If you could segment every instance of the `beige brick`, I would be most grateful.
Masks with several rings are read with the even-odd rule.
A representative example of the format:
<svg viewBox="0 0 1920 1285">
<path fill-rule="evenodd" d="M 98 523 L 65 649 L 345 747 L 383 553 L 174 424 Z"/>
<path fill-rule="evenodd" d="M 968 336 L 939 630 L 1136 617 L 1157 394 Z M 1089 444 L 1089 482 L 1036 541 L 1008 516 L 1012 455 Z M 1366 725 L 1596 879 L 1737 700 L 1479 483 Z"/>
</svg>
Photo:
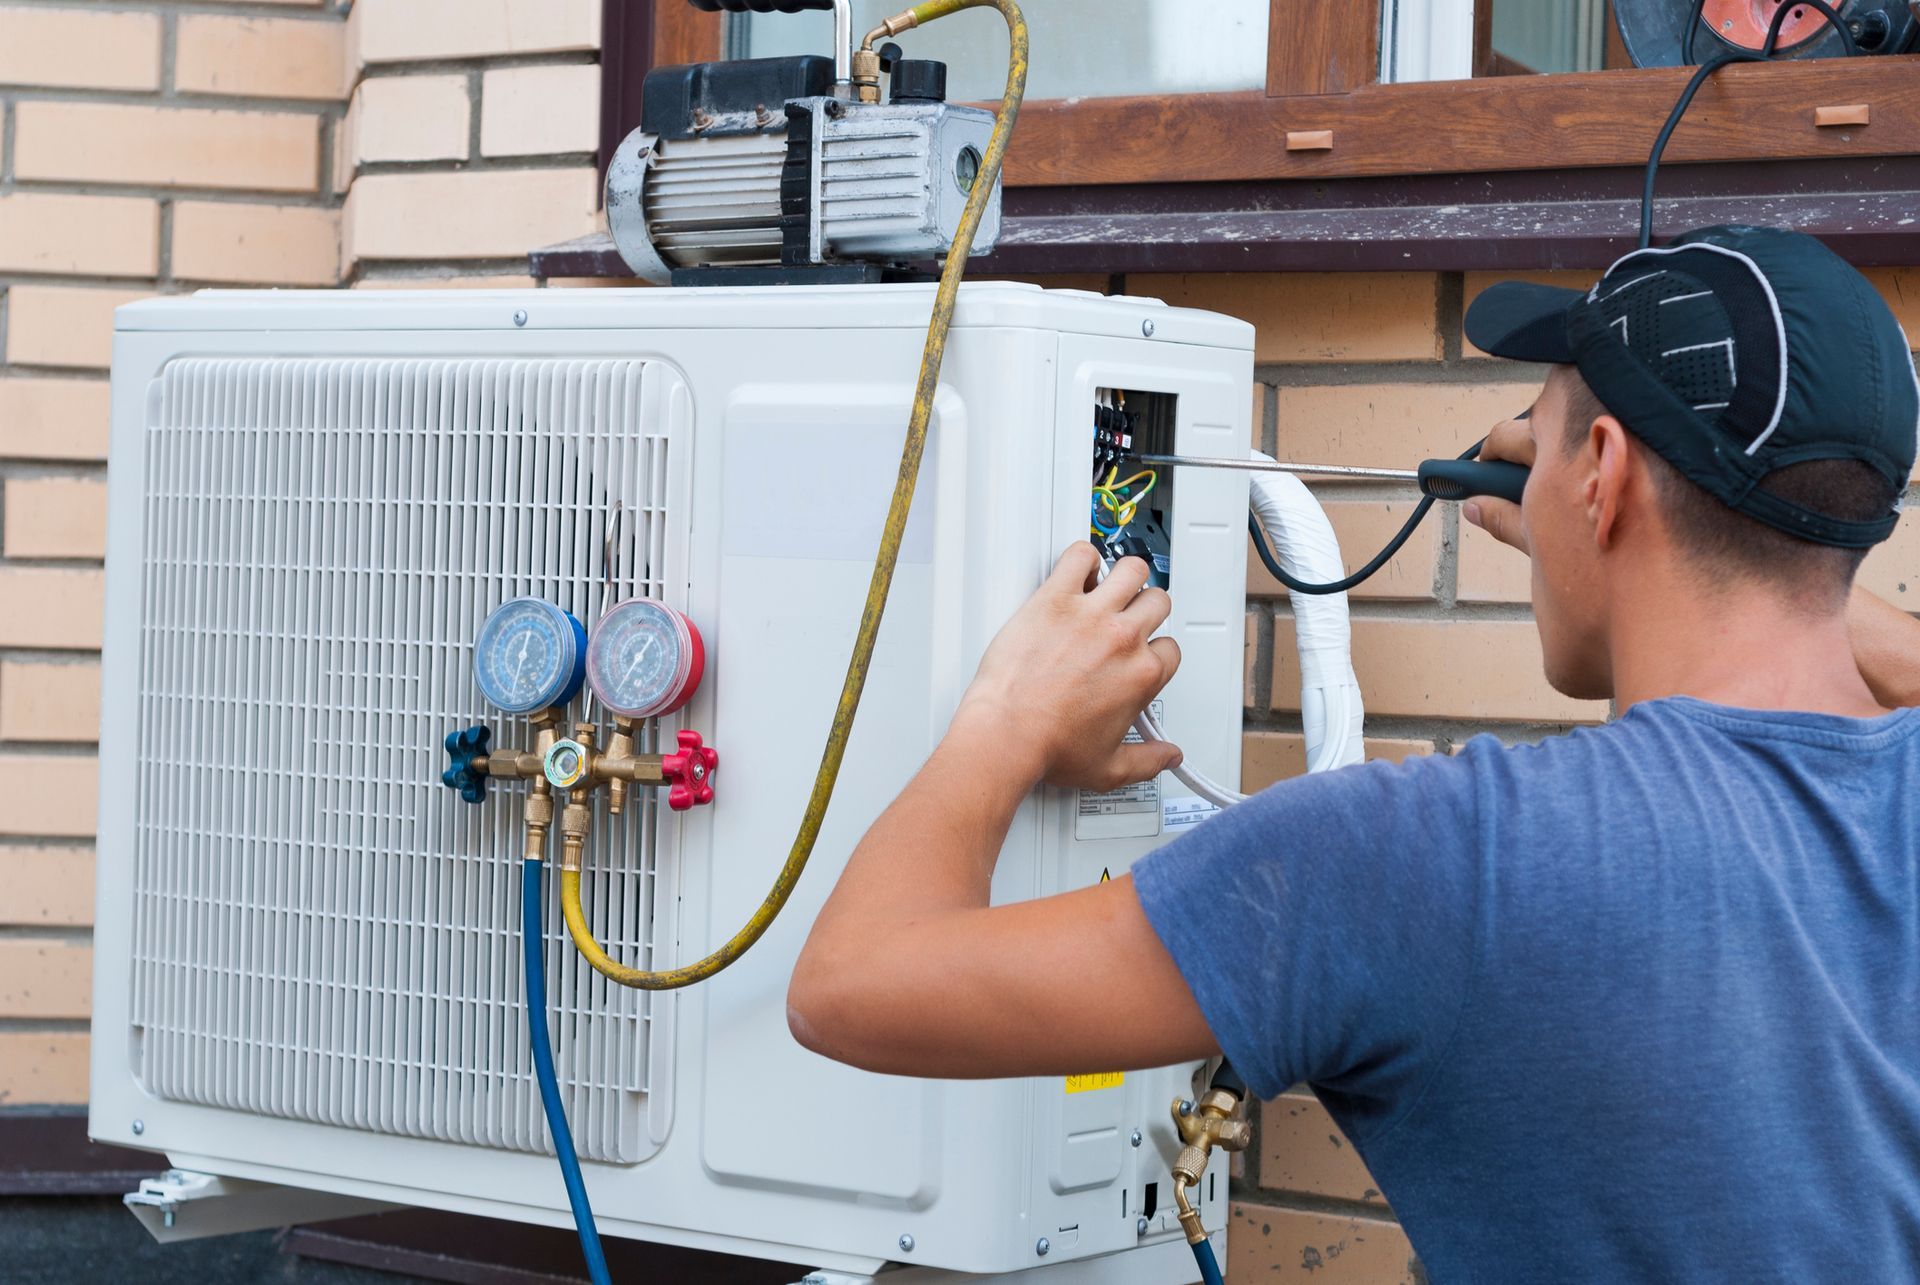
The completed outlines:
<svg viewBox="0 0 1920 1285">
<path fill-rule="evenodd" d="M 352 153 L 357 163 L 399 162 L 462 159 L 468 157 L 471 107 L 467 77 L 460 75 L 378 77 L 361 82 L 354 95 Z"/>
<path fill-rule="evenodd" d="M 152 293 L 102 289 L 15 285 L 8 291 L 9 317 L 5 358 L 12 363 L 75 368 L 107 369 L 110 365 L 113 333 L 113 309 L 147 297 Z"/>
<path fill-rule="evenodd" d="M 1243 656 L 1243 707 L 1249 709 L 1256 708 L 1255 684 L 1258 665 L 1258 629 L 1255 617 L 1251 613 L 1245 619 L 1245 636 Z"/>
<path fill-rule="evenodd" d="M 1416 508 L 1416 501 L 1339 501 L 1323 493 L 1321 498 L 1339 541 L 1343 562 L 1348 574 L 1358 570 L 1387 546 Z M 1437 514 L 1430 514 L 1399 552 L 1378 573 L 1348 593 L 1355 599 L 1431 599 L 1433 591 L 1434 570 L 1441 529 Z M 1267 570 L 1250 543 L 1247 594 L 1256 597 L 1285 597 L 1288 592 Z"/>
<path fill-rule="evenodd" d="M 481 153 L 490 157 L 543 155 L 593 152 L 599 147 L 600 71 L 596 65 L 564 65 L 527 67 L 487 71 L 482 81 Z"/>
<path fill-rule="evenodd" d="M 1458 568 L 1457 599 L 1466 602 L 1526 603 L 1531 602 L 1531 563 L 1527 555 L 1499 541 L 1484 531 L 1462 520 L 1460 524 L 1460 554 Z"/>
<path fill-rule="evenodd" d="M 544 284 L 547 288 L 562 289 L 647 289 L 656 288 L 654 283 L 637 278 L 570 278 L 556 277 L 545 279 Z"/>
<path fill-rule="evenodd" d="M 128 12 L 89 12 L 80 8 L 53 8 L 0 5 L 0 84 L 132 91 L 155 90 L 160 86 L 161 19 L 156 14 Z"/>
<path fill-rule="evenodd" d="M 91 743 L 97 741 L 100 723 L 100 666 L 92 662 L 68 664 L 0 661 L 0 740 Z"/>
<path fill-rule="evenodd" d="M 25 1019 L 85 1018 L 90 1014 L 92 951 L 88 944 L 30 939 L 26 940 L 0 940 L 0 1018 Z"/>
<path fill-rule="evenodd" d="M 86 849 L 0 847 L 0 924 L 44 927 L 89 926 L 93 921 L 95 877 L 94 853 Z"/>
<path fill-rule="evenodd" d="M 1539 392 L 1540 384 L 1467 384 L 1414 383 L 1284 388 L 1278 389 L 1278 433 L 1280 453 L 1286 458 L 1318 463 L 1411 469 L 1427 458 L 1456 456 L 1487 434 L 1494 425 L 1529 407 Z"/>
<path fill-rule="evenodd" d="M 95 758 L 72 755 L 25 755 L 0 755 L 0 795 L 8 801 L 0 810 L 0 835 L 46 838 L 91 838 L 96 830 L 98 771 Z"/>
<path fill-rule="evenodd" d="M 1920 511 L 1909 511 L 1902 519 L 1891 539 L 1868 555 L 1861 569 L 1859 582 L 1870 591 L 1907 611 L 1920 611 Z"/>
<path fill-rule="evenodd" d="M 4 489 L 4 532 L 0 536 L 0 550 L 9 558 L 66 558 L 99 559 L 105 556 L 106 512 L 106 484 L 101 480 L 69 478 L 18 478 L 7 480 Z"/>
<path fill-rule="evenodd" d="M 1397 1224 L 1386 1219 L 1310 1212 L 1261 1203 L 1236 1201 L 1230 1206 L 1226 1279 L 1238 1285 L 1254 1281 L 1262 1285 L 1413 1285 L 1426 1279 L 1415 1258 L 1411 1244 Z"/>
<path fill-rule="evenodd" d="M 1537 628 L 1529 621 L 1399 620 L 1356 620 L 1353 625 L 1354 663 L 1369 714 L 1560 723 L 1605 721 L 1607 703 L 1576 701 L 1555 693 L 1545 680 Z M 1272 693 L 1274 709 L 1298 710 L 1300 676 L 1291 619 L 1277 619 Z"/>
<path fill-rule="evenodd" d="M 537 247 L 583 235 L 596 227 L 597 172 L 585 166 L 579 169 L 363 176 L 356 181 L 347 202 L 346 227 L 349 262 L 380 259 L 441 259 L 518 258 Z"/>
<path fill-rule="evenodd" d="M 179 90 L 209 94 L 333 101 L 344 95 L 344 22 L 335 19 L 309 20 L 184 13 L 178 20 L 175 78 Z"/>
<path fill-rule="evenodd" d="M 1465 275 L 1465 303 L 1469 308 L 1475 299 L 1490 286 L 1503 281 L 1522 281 L 1565 288 L 1584 290 L 1589 289 L 1600 277 L 1599 271 L 1573 270 L 1505 273 L 1497 272 L 1470 272 Z M 1462 337 L 1462 357 L 1470 359 L 1486 359 L 1489 355 Z"/>
<path fill-rule="evenodd" d="M 28 1106 L 82 1104 L 88 1099 L 88 1035 L 78 1031 L 38 1032 L 0 1031 L 0 1106 Z"/>
<path fill-rule="evenodd" d="M 1255 793 L 1277 782 L 1305 775 L 1307 768 L 1305 737 L 1297 733 L 1250 732 L 1243 735 L 1241 792 Z M 1364 752 L 1368 761 L 1385 760 L 1396 762 L 1435 752 L 1436 746 L 1430 741 L 1368 737 L 1364 742 Z"/>
<path fill-rule="evenodd" d="M 1349 1140 L 1311 1092 L 1292 1091 L 1261 1106 L 1259 1185 L 1265 1189 L 1380 1204 L 1384 1210 L 1384 1198 Z"/>
<path fill-rule="evenodd" d="M 148 199 L 17 192 L 0 198 L 0 272 L 152 277 L 157 273 L 159 257 L 159 218 L 157 202 Z"/>
<path fill-rule="evenodd" d="M 339 210 L 210 202 L 180 202 L 175 205 L 172 268 L 176 277 L 189 281 L 297 286 L 333 286 L 340 278 L 340 214 Z"/>
<path fill-rule="evenodd" d="M 314 191 L 318 186 L 320 121 L 317 115 L 113 104 L 33 101 L 16 104 L 15 169 L 18 178 L 132 185 L 203 187 L 299 192 Z"/>
<path fill-rule="evenodd" d="M 1162 299 L 1171 305 L 1205 309 L 1245 319 L 1257 328 L 1256 361 L 1265 362 L 1431 361 L 1443 355 L 1437 320 L 1437 278 L 1424 273 L 1136 275 L 1128 278 L 1129 293 Z"/>
<path fill-rule="evenodd" d="M 365 3 L 355 6 L 356 42 L 360 57 L 366 64 L 514 54 L 595 50 L 599 49 L 601 0 L 496 0 L 482 5 L 469 0 L 388 0 L 384 3 Z"/>
<path fill-rule="evenodd" d="M 1271 386 L 1255 383 L 1252 389 L 1252 397 L 1250 415 L 1250 435 L 1249 446 L 1253 449 L 1263 449 L 1263 438 L 1266 410 L 1272 391 Z"/>
<path fill-rule="evenodd" d="M 0 566 L 0 646 L 57 650 L 98 650 L 102 636 L 104 576 L 101 571 Z"/>
<path fill-rule="evenodd" d="M 110 386 L 106 381 L 0 378 L 0 458 L 51 460 L 102 460 L 106 458 L 110 419 Z"/>
</svg>

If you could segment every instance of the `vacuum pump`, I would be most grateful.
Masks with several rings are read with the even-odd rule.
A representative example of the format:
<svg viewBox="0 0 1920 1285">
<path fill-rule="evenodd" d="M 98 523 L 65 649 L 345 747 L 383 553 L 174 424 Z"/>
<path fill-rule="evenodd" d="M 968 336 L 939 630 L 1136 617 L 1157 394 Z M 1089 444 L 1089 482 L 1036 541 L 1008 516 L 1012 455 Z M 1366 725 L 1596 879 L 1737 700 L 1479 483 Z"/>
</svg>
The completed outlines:
<svg viewBox="0 0 1920 1285">
<path fill-rule="evenodd" d="M 699 8 L 735 12 L 834 9 L 837 35 L 833 58 L 811 55 L 657 68 L 643 82 L 642 124 L 618 147 L 608 169 L 606 201 L 610 231 L 625 262 L 639 277 L 662 284 L 876 283 L 906 264 L 940 258 L 952 245 L 993 131 L 993 112 L 946 103 L 946 64 L 905 58 L 897 45 L 872 46 L 897 32 L 888 24 L 876 29 L 856 52 L 851 46 L 850 0 L 695 0 Z M 991 250 L 1000 228 L 998 177 L 973 247 L 976 253 Z"/>
</svg>

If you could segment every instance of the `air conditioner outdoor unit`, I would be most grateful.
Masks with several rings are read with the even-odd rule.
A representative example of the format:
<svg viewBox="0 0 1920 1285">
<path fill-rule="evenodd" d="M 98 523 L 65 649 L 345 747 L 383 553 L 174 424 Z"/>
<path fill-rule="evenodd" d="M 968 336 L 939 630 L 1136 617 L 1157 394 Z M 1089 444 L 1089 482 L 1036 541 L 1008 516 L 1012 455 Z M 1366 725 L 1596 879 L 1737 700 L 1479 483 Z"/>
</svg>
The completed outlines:
<svg viewBox="0 0 1920 1285">
<path fill-rule="evenodd" d="M 673 813 L 648 790 L 617 819 L 600 802 L 584 897 L 598 935 L 624 962 L 658 968 L 703 956 L 747 918 L 787 853 L 838 694 L 895 473 L 934 289 L 907 286 L 412 294 L 216 292 L 122 308 L 115 343 L 91 1128 L 97 1139 L 164 1153 L 174 1167 L 224 1178 L 559 1226 L 569 1217 L 530 1065 L 519 948 L 520 786 L 500 786 L 477 808 L 441 786 L 444 735 L 490 717 L 472 676 L 475 631 L 502 601 L 538 596 L 592 624 L 605 597 L 603 544 L 614 548 L 612 597 L 652 596 L 687 614 L 706 638 L 708 671 L 691 704 L 649 734 L 698 729 L 723 758 L 712 806 Z M 805 1052 L 788 1035 L 783 996 L 801 941 L 854 844 L 940 736 L 987 642 L 1088 524 L 1089 483 L 1116 421 L 1162 452 L 1245 457 L 1252 330 L 1221 316 L 1008 283 L 963 288 L 917 500 L 860 719 L 816 856 L 789 910 L 745 960 L 695 990 L 654 995 L 613 986 L 585 966 L 552 913 L 545 947 L 560 1079 L 603 1233 L 762 1256 L 862 1276 L 891 1263 L 993 1276 L 1040 1268 L 1038 1279 L 1170 1285 L 1193 1274 L 1171 1206 L 1172 1099 L 1193 1094 L 1200 1065 L 1065 1081 L 928 1082 L 860 1073 Z M 1209 777 L 1238 780 L 1248 482 L 1229 470 L 1164 479 L 1142 539 L 1172 589 L 1184 667 L 1164 696 L 1165 729 Z M 1114 876 L 1207 809 L 1170 778 L 1109 797 L 1041 790 L 1022 807 L 993 884 L 997 900 L 1029 899 Z M 1224 1227 L 1225 1161 L 1218 1157 L 1202 1189 L 1207 1226 Z"/>
</svg>

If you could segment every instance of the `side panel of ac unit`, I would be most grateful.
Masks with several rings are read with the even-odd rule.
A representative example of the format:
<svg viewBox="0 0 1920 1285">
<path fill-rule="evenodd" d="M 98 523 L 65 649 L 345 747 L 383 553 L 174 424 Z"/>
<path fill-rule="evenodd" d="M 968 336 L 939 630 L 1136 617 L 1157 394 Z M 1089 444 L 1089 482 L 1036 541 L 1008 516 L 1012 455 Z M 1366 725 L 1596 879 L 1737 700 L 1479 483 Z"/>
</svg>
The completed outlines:
<svg viewBox="0 0 1920 1285">
<path fill-rule="evenodd" d="M 182 1167 L 555 1225 L 568 1219 L 545 1131 L 528 1115 L 523 1016 L 501 1001 L 517 982 L 517 798 L 505 790 L 473 809 L 436 785 L 438 732 L 493 719 L 461 670 L 461 636 L 496 598 L 532 591 L 592 616 L 608 495 L 625 488 L 664 550 L 622 573 L 693 615 L 710 644 L 709 678 L 673 727 L 699 728 L 723 755 L 716 805 L 681 817 L 648 807 L 623 832 L 601 824 L 590 855 L 589 910 L 627 961 L 659 965 L 704 955 L 742 923 L 788 852 L 839 687 L 897 459 L 926 314 L 923 290 L 547 292 L 371 301 L 339 296 L 213 296 L 132 310 L 116 340 L 92 1132 L 104 1140 L 161 1150 Z M 909 535 L 861 716 L 814 861 L 783 919 L 747 959 L 696 991 L 635 998 L 579 967 L 552 914 L 548 956 L 566 1087 L 603 1231 L 862 1272 L 895 1258 L 982 1274 L 1032 1268 L 1040 1235 L 1061 1267 L 1106 1254 L 1101 1280 L 1176 1282 L 1191 1266 L 1165 1211 L 1174 1141 L 1166 1103 L 1191 1089 L 1194 1066 L 1127 1074 L 1119 1086 L 1069 1095 L 1062 1081 L 928 1082 L 861 1074 L 804 1052 L 785 1030 L 785 983 L 809 925 L 855 842 L 938 740 L 985 645 L 1071 540 L 1085 537 L 1094 397 L 1117 386 L 1178 398 L 1180 450 L 1217 456 L 1244 446 L 1251 357 L 1243 326 L 1158 307 L 983 285 L 963 299 Z M 1245 480 L 1212 474 L 1179 480 L 1174 622 L 1187 662 L 1165 696 L 1167 730 L 1211 776 L 1238 777 Z M 1074 795 L 1042 790 L 1018 814 L 993 887 L 1001 902 L 1117 877 L 1163 837 L 1077 838 Z M 168 1074 L 148 1065 L 156 994 L 192 1001 L 167 1015 Z M 232 660 L 225 668 L 154 640 L 197 627 Z M 1161 1206 L 1144 1241 L 1135 1224 L 1150 1182 Z M 1205 1216 L 1224 1225 L 1225 1177 L 1218 1176 Z M 158 992 L 152 970 L 176 956 L 185 966 Z M 168 431 L 223 433 L 183 450 Z M 335 642 L 303 652 L 303 628 Z"/>
</svg>

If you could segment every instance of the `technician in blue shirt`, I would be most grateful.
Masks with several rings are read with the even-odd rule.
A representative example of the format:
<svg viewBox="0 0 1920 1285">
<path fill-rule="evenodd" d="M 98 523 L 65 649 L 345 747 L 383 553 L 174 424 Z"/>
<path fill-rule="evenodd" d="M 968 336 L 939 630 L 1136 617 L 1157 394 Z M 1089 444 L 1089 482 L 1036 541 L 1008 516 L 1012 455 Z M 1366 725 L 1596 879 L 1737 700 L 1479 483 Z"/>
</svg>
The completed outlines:
<svg viewBox="0 0 1920 1285">
<path fill-rule="evenodd" d="M 1849 589 L 1864 552 L 1890 534 L 1915 463 L 1920 400 L 1907 339 L 1868 282 L 1812 239 L 1777 231 L 1719 227 L 1623 258 L 1590 293 L 1507 283 L 1475 301 L 1467 333 L 1485 351 L 1553 366 L 1529 418 L 1500 427 L 1489 451 L 1533 467 L 1522 507 L 1480 502 L 1466 516 L 1533 553 L 1533 602 L 1550 682 L 1571 697 L 1614 701 L 1616 721 L 1527 748 L 1478 737 L 1458 753 L 1283 782 L 1147 857 L 1125 879 L 1037 902 L 989 907 L 989 877 L 1015 808 L 1036 784 L 1103 789 L 1151 777 L 1178 759 L 1171 746 L 1122 744 L 1127 726 L 1178 667 L 1177 647 L 1153 636 L 1170 607 L 1134 561 L 1089 590 L 1096 552 L 1078 545 L 990 648 L 943 744 L 854 854 L 793 975 L 793 1033 L 820 1053 L 879 1071 L 951 1078 L 1162 1065 L 1225 1053 L 1260 1097 L 1306 1081 L 1355 1143 L 1435 1281 L 1920 1281 L 1920 708 L 1920 659 L 1920 624 Z"/>
</svg>

